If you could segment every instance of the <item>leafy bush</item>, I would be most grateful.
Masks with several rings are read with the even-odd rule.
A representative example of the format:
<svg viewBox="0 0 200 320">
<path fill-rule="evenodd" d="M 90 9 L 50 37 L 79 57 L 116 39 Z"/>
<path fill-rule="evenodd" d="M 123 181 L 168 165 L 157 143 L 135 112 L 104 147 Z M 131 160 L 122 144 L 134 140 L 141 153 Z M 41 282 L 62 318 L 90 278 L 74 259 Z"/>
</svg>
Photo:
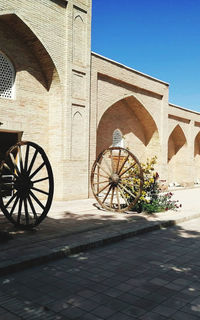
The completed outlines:
<svg viewBox="0 0 200 320">
<path fill-rule="evenodd" d="M 171 192 L 165 193 L 161 193 L 158 181 L 159 176 L 157 172 L 156 173 L 154 167 L 157 160 L 156 156 L 151 159 L 147 159 L 147 162 L 141 164 L 143 170 L 144 180 L 142 194 L 135 206 L 131 209 L 134 211 L 141 212 L 143 211 L 149 213 L 160 212 L 170 210 L 176 210 L 181 207 L 177 200 L 172 200 L 173 195 Z M 127 182 L 127 188 L 132 192 L 130 193 L 136 194 L 136 190 L 138 190 L 137 184 L 139 183 L 138 174 L 137 169 L 133 168 L 131 175 L 131 182 L 130 179 Z M 131 201 L 132 201 L 130 194 L 126 193 L 126 197 Z"/>
</svg>

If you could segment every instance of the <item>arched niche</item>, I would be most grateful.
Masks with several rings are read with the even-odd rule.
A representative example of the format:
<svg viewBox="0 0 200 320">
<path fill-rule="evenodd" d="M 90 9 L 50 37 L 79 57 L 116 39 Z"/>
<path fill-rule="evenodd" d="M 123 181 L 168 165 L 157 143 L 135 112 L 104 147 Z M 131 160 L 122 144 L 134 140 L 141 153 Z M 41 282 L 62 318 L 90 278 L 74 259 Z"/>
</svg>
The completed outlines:
<svg viewBox="0 0 200 320">
<path fill-rule="evenodd" d="M 189 169 L 188 163 L 189 159 L 186 137 L 180 125 L 177 125 L 173 130 L 170 135 L 168 141 L 168 179 L 169 183 L 173 183 L 175 182 L 181 184 L 183 184 L 189 182 L 190 178 Z"/>
<path fill-rule="evenodd" d="M 179 151 L 186 143 L 186 138 L 184 133 L 182 129 L 179 125 L 177 125 L 172 132 L 169 137 L 168 142 L 168 162 L 171 161 L 171 160 Z"/>
<path fill-rule="evenodd" d="M 199 155 L 200 157 L 200 131 L 196 136 L 194 142 L 194 158 Z"/>
<path fill-rule="evenodd" d="M 77 15 L 76 15 L 74 19 L 73 30 L 73 59 L 74 63 L 83 64 L 85 63 L 85 40 L 86 42 L 85 35 L 85 24 L 83 19 L 79 14 Z"/>
<path fill-rule="evenodd" d="M 85 149 L 85 139 L 84 120 L 83 115 L 78 111 L 76 111 L 73 116 L 72 119 L 72 130 L 71 149 L 71 159 L 74 160 L 82 160 L 84 159 Z"/>
<path fill-rule="evenodd" d="M 53 60 L 46 48 L 39 38 L 36 35 L 32 29 L 28 26 L 26 22 L 21 19 L 18 15 L 14 14 L 6 14 L 4 15 L 0 15 L 0 29 L 5 31 L 7 35 L 9 42 L 9 38 L 17 38 L 21 42 L 21 46 L 27 46 L 34 57 L 38 61 L 42 75 L 42 77 L 34 70 L 30 68 L 28 71 L 30 73 L 48 90 L 50 89 L 53 78 L 53 73 L 56 68 Z M 23 71 L 23 63 L 21 66 L 20 63 L 17 67 L 19 72 L 21 67 Z M 13 52 L 13 56 L 16 56 L 17 52 Z M 11 44 L 12 46 L 12 41 Z"/>
<path fill-rule="evenodd" d="M 200 184 L 200 131 L 196 136 L 194 142 L 194 182 Z"/>
<path fill-rule="evenodd" d="M 0 99 L 1 119 L 6 120 L 6 129 L 12 129 L 24 131 L 23 139 L 33 141 L 41 145 L 47 153 L 53 167 L 55 174 L 55 180 L 57 180 L 57 173 L 56 171 L 61 159 L 62 125 L 63 118 L 62 111 L 62 100 L 60 79 L 53 60 L 47 50 L 45 46 L 31 28 L 20 17 L 15 14 L 9 14 L 5 15 L 0 15 L 0 38 L 1 50 L 9 59 L 12 63 L 15 70 L 15 96 L 13 100 L 4 99 Z"/>
<path fill-rule="evenodd" d="M 141 161 L 145 161 L 147 157 L 152 157 L 156 155 L 158 156 L 160 152 L 160 143 L 158 131 L 155 121 L 146 108 L 142 105 L 140 101 L 133 96 L 129 96 L 118 101 L 108 108 L 105 112 L 100 120 L 97 131 L 97 155 L 104 149 L 112 146 L 113 133 L 116 129 L 120 130 L 123 135 L 124 139 L 124 146 L 129 148 Z"/>
</svg>

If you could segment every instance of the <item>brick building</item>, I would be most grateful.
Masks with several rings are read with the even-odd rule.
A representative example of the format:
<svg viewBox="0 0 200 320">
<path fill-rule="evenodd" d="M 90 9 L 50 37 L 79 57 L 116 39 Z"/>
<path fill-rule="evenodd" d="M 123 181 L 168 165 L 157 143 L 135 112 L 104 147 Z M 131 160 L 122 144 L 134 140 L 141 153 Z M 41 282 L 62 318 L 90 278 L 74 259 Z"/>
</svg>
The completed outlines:
<svg viewBox="0 0 200 320">
<path fill-rule="evenodd" d="M 53 168 L 55 179 L 55 198 L 59 200 L 68 199 L 87 198 L 89 194 L 89 178 L 91 166 L 99 151 L 112 145 L 113 134 L 117 129 L 125 138 L 123 144 L 131 150 L 141 161 L 145 161 L 146 157 L 158 155 L 158 170 L 162 179 L 187 185 L 191 185 L 200 178 L 200 114 L 168 103 L 169 84 L 91 52 L 90 42 L 91 38 L 91 0 L 1 0 L 0 5 L 0 123 L 0 144 L 5 148 L 20 140 L 31 140 L 41 145 L 47 153 Z"/>
</svg>

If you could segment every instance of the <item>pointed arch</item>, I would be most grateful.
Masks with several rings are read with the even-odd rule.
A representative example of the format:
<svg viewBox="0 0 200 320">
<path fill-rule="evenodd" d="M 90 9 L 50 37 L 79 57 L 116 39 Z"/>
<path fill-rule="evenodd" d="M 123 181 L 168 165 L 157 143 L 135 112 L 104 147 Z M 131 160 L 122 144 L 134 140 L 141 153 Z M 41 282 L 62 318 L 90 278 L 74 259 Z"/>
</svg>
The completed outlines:
<svg viewBox="0 0 200 320">
<path fill-rule="evenodd" d="M 82 18 L 80 14 L 76 15 L 74 19 L 73 30 L 73 61 L 76 63 L 80 64 L 84 64 L 85 60 L 85 23 L 83 18 Z"/>
<path fill-rule="evenodd" d="M 197 157 L 195 156 L 200 155 L 200 131 L 199 131 L 195 138 L 194 143 L 194 157 Z"/>
<path fill-rule="evenodd" d="M 9 120 L 7 126 L 16 128 L 24 131 L 24 139 L 32 140 L 41 145 L 45 146 L 53 168 L 57 170 L 58 151 L 55 158 L 55 147 L 61 139 L 61 135 L 62 107 L 63 99 L 62 101 L 60 79 L 56 65 L 45 42 L 35 31 L 35 26 L 30 24 L 31 19 L 28 20 L 17 13 L 0 11 L 0 45 L 3 52 L 13 64 L 16 74 L 14 103 L 11 101 L 6 101 L 6 108 L 4 99 L 0 99 L 1 115 L 2 119 L 7 119 L 9 109 Z"/>
<path fill-rule="evenodd" d="M 83 19 L 79 14 L 75 16 L 74 20 L 77 21 L 79 20 L 80 22 L 80 19 L 83 24 Z"/>
<path fill-rule="evenodd" d="M 72 119 L 72 127 L 71 154 L 71 158 L 74 160 L 80 160 L 84 158 L 85 146 L 85 136 L 84 123 L 84 119 L 82 113 L 79 111 L 77 111 L 73 114 Z"/>
<path fill-rule="evenodd" d="M 194 181 L 195 184 L 200 184 L 200 131 L 199 131 L 196 136 L 194 140 L 194 154 L 193 165 Z"/>
<path fill-rule="evenodd" d="M 177 183 L 184 186 L 185 185 L 190 182 L 191 176 L 189 164 L 190 158 L 190 154 L 187 145 L 187 140 L 183 130 L 179 124 L 178 123 L 171 133 L 168 139 L 168 179 L 169 183 Z"/>
<path fill-rule="evenodd" d="M 156 123 L 151 115 L 145 107 L 135 96 L 131 95 L 132 96 L 127 96 L 117 101 L 106 110 L 102 116 L 99 123 L 97 131 L 97 154 L 99 154 L 102 150 L 107 148 L 112 145 L 112 141 L 113 133 L 116 129 L 120 130 L 125 138 L 125 142 L 128 147 L 140 158 L 146 157 L 152 155 L 152 151 L 154 148 L 154 155 L 159 152 L 160 148 L 160 144 L 158 130 Z"/>
<path fill-rule="evenodd" d="M 53 79 L 53 75 L 55 71 L 56 67 L 54 62 L 47 49 L 42 41 L 37 34 L 33 31 L 31 26 L 29 26 L 28 22 L 21 18 L 18 14 L 14 13 L 9 13 L 11 14 L 6 14 L 0 15 L 0 27 L 5 29 L 9 32 L 16 35 L 16 37 L 26 45 L 30 50 L 39 64 L 44 78 L 43 82 L 41 81 L 41 77 L 39 76 L 30 69 L 29 71 L 35 77 L 45 86 L 47 90 L 49 90 Z"/>
<path fill-rule="evenodd" d="M 168 163 L 172 158 L 172 157 L 176 155 L 183 146 L 187 144 L 187 141 L 184 133 L 183 130 L 179 124 L 173 129 L 173 130 L 170 135 L 168 141 Z"/>
</svg>

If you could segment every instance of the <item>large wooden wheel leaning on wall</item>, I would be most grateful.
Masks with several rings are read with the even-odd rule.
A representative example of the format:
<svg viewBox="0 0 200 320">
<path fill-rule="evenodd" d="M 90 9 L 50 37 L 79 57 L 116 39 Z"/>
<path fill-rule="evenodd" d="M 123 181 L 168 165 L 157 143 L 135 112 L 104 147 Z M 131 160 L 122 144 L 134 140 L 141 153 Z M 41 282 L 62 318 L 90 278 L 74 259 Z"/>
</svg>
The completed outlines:
<svg viewBox="0 0 200 320">
<path fill-rule="evenodd" d="M 102 208 L 111 211 L 123 212 L 129 210 L 135 206 L 142 193 L 143 181 L 144 181 L 142 168 L 138 160 L 129 150 L 119 147 L 112 147 L 101 152 L 96 160 L 93 165 L 91 173 L 91 186 L 94 196 Z"/>
</svg>

